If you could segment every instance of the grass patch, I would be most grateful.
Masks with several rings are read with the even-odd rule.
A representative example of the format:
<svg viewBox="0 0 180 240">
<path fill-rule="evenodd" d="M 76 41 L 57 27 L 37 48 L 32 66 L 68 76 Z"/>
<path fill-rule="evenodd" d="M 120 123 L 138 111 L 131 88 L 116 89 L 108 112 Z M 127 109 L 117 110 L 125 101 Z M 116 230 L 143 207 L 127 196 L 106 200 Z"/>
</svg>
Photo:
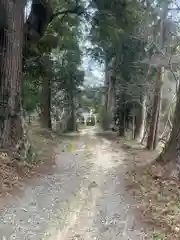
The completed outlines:
<svg viewBox="0 0 180 240">
<path fill-rule="evenodd" d="M 152 240 L 164 240 L 164 236 L 163 236 L 159 233 L 154 232 L 152 235 Z"/>
</svg>

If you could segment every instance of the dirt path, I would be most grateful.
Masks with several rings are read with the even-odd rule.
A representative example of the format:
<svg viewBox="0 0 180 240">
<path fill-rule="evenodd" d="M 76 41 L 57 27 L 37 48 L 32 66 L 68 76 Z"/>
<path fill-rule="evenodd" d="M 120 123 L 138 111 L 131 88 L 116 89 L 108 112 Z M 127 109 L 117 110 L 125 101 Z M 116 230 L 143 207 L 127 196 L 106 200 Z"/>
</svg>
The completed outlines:
<svg viewBox="0 0 180 240">
<path fill-rule="evenodd" d="M 102 240 L 138 240 L 149 239 L 139 225 L 134 216 L 134 207 L 128 200 L 124 185 L 125 163 L 124 165 L 125 154 L 122 149 L 118 149 L 113 146 L 109 140 L 94 134 L 93 130 L 84 130 L 79 137 L 69 137 L 65 139 L 63 151 L 61 145 L 57 151 L 56 163 L 53 173 L 32 181 L 31 186 L 27 186 L 23 196 L 16 196 L 7 203 L 6 207 L 0 214 L 0 240 L 13 239 L 38 240 L 42 239 L 55 240 L 91 240 L 95 239 Z"/>
</svg>

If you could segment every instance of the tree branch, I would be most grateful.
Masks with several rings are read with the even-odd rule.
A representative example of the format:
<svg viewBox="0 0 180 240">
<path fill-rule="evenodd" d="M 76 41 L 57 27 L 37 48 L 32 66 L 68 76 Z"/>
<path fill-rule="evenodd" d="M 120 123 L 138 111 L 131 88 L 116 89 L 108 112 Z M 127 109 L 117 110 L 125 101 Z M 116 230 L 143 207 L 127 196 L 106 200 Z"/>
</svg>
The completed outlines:
<svg viewBox="0 0 180 240">
<path fill-rule="evenodd" d="M 76 6 L 74 9 L 70 9 L 62 11 L 60 11 L 56 13 L 53 14 L 51 18 L 51 22 L 55 17 L 61 16 L 60 15 L 75 14 L 80 15 L 84 13 L 84 9 L 80 6 Z"/>
<path fill-rule="evenodd" d="M 175 7 L 177 8 L 168 8 L 169 11 L 180 11 L 180 7 Z"/>
</svg>

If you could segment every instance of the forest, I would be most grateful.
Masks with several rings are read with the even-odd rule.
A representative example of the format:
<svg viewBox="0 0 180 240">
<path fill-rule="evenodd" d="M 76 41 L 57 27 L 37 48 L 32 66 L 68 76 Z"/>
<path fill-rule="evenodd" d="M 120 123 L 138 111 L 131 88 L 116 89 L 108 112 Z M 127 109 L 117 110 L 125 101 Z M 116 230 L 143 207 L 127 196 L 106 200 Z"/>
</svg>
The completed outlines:
<svg viewBox="0 0 180 240">
<path fill-rule="evenodd" d="M 93 109 L 100 119 L 100 125 L 103 131 L 110 131 L 116 124 L 118 139 L 129 139 L 129 147 L 136 142 L 145 151 L 151 153 L 157 152 L 152 158 L 151 167 L 156 168 L 152 181 L 152 185 L 157 183 L 167 189 L 163 184 L 165 180 L 176 181 L 176 188 L 179 188 L 180 172 L 180 126 L 178 122 L 180 118 L 180 87 L 179 82 L 180 72 L 179 68 L 180 62 L 180 4 L 178 0 L 67 0 L 0 0 L 0 122 L 0 144 L 2 156 L 5 152 L 11 161 L 31 162 L 34 155 L 33 145 L 29 139 L 28 130 L 33 128 L 33 122 L 37 120 L 41 128 L 53 133 L 75 132 L 78 128 L 77 120 L 81 112 Z M 84 56 L 88 56 L 99 66 L 103 66 L 104 72 L 103 85 L 86 86 L 86 70 L 82 66 Z M 178 224 L 175 229 L 168 230 L 175 232 L 174 239 L 180 239 L 180 219 L 170 219 Z M 175 214 L 179 214 L 179 207 L 174 203 L 176 207 Z M 163 213 L 165 217 L 171 213 Z"/>
</svg>

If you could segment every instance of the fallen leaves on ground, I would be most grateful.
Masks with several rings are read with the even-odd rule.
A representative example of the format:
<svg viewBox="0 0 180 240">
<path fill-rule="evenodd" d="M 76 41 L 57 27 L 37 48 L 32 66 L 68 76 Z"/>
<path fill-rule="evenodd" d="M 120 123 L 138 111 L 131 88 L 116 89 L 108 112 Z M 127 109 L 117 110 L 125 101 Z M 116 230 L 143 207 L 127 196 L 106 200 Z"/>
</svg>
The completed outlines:
<svg viewBox="0 0 180 240">
<path fill-rule="evenodd" d="M 42 173 L 46 171 L 46 169 L 50 170 L 53 164 L 53 150 L 57 143 L 56 142 L 57 139 L 53 136 L 51 131 L 46 130 L 42 129 L 39 125 L 32 125 L 29 130 L 29 136 L 32 143 L 33 149 L 36 152 L 37 156 L 34 162 L 29 163 L 21 161 L 13 160 L 8 154 L 8 149 L 5 151 L 2 150 L 0 153 L 0 196 L 4 196 L 11 192 L 12 190 L 19 189 L 23 186 L 23 180 L 27 179 L 31 179 L 37 173 Z M 38 168 L 42 167 L 42 169 Z"/>
<path fill-rule="evenodd" d="M 17 186 L 17 184 L 19 181 L 19 177 L 16 171 L 15 172 L 15 168 L 12 164 L 11 160 L 5 152 L 1 152 L 0 155 L 0 195 L 1 195 L 8 190 L 14 186 Z"/>
<path fill-rule="evenodd" d="M 144 150 L 140 151 L 136 149 L 130 149 L 129 152 L 129 159 L 131 159 L 133 163 L 133 168 L 127 174 L 127 188 L 138 202 L 140 203 L 140 210 L 141 216 L 146 223 L 150 223 L 156 228 L 164 235 L 163 239 L 168 240 L 180 240 L 180 183 L 170 179 L 163 178 L 164 174 L 164 168 L 156 163 L 150 163 L 150 159 L 153 161 L 155 154 Z M 141 166 L 145 164 L 143 163 L 147 163 L 146 166 Z"/>
</svg>

